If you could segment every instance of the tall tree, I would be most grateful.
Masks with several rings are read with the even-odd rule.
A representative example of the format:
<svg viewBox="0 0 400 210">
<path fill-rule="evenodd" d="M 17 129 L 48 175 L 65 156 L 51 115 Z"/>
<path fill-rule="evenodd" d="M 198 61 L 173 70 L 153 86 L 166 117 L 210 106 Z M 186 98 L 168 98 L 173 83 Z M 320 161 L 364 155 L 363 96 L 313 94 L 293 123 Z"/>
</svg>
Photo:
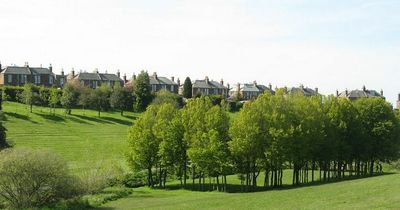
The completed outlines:
<svg viewBox="0 0 400 210">
<path fill-rule="evenodd" d="M 134 86 L 135 104 L 134 110 L 138 112 L 140 112 L 145 111 L 147 106 L 151 103 L 152 97 L 151 92 L 150 81 L 148 73 L 142 70 L 140 74 L 139 74 L 134 82 Z"/>
<path fill-rule="evenodd" d="M 173 105 L 178 108 L 179 108 L 183 106 L 183 102 L 182 97 L 174 93 L 170 92 L 166 90 L 160 90 L 155 94 L 155 98 L 153 100 L 151 104 L 162 105 L 160 104 L 168 103 Z"/>
<path fill-rule="evenodd" d="M 98 112 L 98 117 L 100 117 L 100 114 L 102 110 L 106 110 L 109 106 L 109 99 L 111 91 L 111 88 L 107 85 L 100 85 L 102 86 L 98 87 L 92 91 L 91 92 L 91 104 Z"/>
<path fill-rule="evenodd" d="M 67 83 L 64 87 L 62 93 L 61 99 L 60 100 L 61 104 L 65 109 L 65 113 L 67 114 L 71 114 L 72 109 L 77 103 L 78 93 L 76 89 L 74 84 L 70 83 Z"/>
<path fill-rule="evenodd" d="M 87 87 L 83 87 L 81 88 L 80 89 L 80 93 L 78 99 L 78 105 L 82 106 L 83 112 L 84 116 L 85 114 L 85 109 L 91 105 L 91 95 L 93 90 L 91 88 Z"/>
<path fill-rule="evenodd" d="M 125 97 L 124 91 L 120 84 L 118 83 L 115 84 L 110 96 L 110 106 L 114 109 L 118 109 L 120 112 L 121 116 L 123 116 L 123 112 L 125 107 Z"/>
<path fill-rule="evenodd" d="M 192 98 L 192 83 L 190 78 L 188 77 L 187 76 L 184 82 L 183 89 L 183 97 L 186 98 Z"/>
<path fill-rule="evenodd" d="M 23 102 L 28 106 L 30 114 L 31 112 L 32 114 L 32 108 L 34 101 L 35 98 L 33 90 L 33 85 L 29 83 L 28 83 L 26 84 L 25 84 L 23 89 L 22 96 Z"/>
<path fill-rule="evenodd" d="M 55 109 L 60 100 L 60 98 L 59 91 L 55 88 L 51 88 L 50 91 L 49 101 L 48 101 L 50 109 L 50 113 L 53 113 L 54 116 L 55 113 Z"/>
</svg>

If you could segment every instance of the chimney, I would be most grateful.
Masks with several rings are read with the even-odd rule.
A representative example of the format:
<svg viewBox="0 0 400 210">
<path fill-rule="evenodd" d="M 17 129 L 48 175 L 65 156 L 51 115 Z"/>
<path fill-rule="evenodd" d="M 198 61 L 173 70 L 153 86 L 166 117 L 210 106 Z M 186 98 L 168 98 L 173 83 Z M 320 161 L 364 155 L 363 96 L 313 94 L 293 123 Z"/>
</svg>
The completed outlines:
<svg viewBox="0 0 400 210">
<path fill-rule="evenodd" d="M 224 83 L 223 79 L 221 79 L 220 84 L 223 85 L 224 85 Z"/>
<path fill-rule="evenodd" d="M 228 92 L 230 89 L 230 84 L 228 82 L 227 86 Z"/>
<path fill-rule="evenodd" d="M 135 80 L 136 80 L 136 76 L 134 72 L 133 75 L 132 79 Z"/>
<path fill-rule="evenodd" d="M 172 82 L 174 82 L 174 76 L 172 76 L 171 79 Z"/>
<path fill-rule="evenodd" d="M 345 94 L 346 98 L 348 95 L 348 89 L 346 87 Z"/>
<path fill-rule="evenodd" d="M 29 65 L 28 62 L 25 62 L 25 67 L 28 67 L 29 69 Z"/>
<path fill-rule="evenodd" d="M 180 85 L 180 80 L 181 79 L 177 78 L 177 83 L 179 87 Z"/>
<path fill-rule="evenodd" d="M 269 89 L 272 90 L 272 85 L 273 84 L 269 83 Z"/>
<path fill-rule="evenodd" d="M 127 77 L 125 72 L 123 77 L 124 83 L 127 83 Z"/>
<path fill-rule="evenodd" d="M 315 89 L 316 94 L 320 93 L 317 91 L 319 91 L 317 86 Z"/>
<path fill-rule="evenodd" d="M 158 79 L 157 74 L 155 71 L 153 74 L 153 77 L 157 80 Z"/>
<path fill-rule="evenodd" d="M 73 67 L 71 73 L 73 78 L 74 76 L 75 78 L 75 72 Z"/>
<path fill-rule="evenodd" d="M 118 78 L 120 78 L 120 70 L 118 68 L 117 73 Z"/>
<path fill-rule="evenodd" d="M 237 93 L 241 92 L 240 91 L 240 83 L 237 83 Z"/>
<path fill-rule="evenodd" d="M 42 68 L 42 64 L 40 64 L 40 68 Z"/>
<path fill-rule="evenodd" d="M 336 97 L 340 96 L 339 95 L 339 91 L 337 89 L 336 91 Z"/>
<path fill-rule="evenodd" d="M 398 94 L 398 101 L 400 101 L 400 94 Z"/>
<path fill-rule="evenodd" d="M 2 66 L 0 61 L 0 72 L 2 70 Z"/>
<path fill-rule="evenodd" d="M 61 71 L 61 75 L 64 76 L 64 69 L 62 67 Z"/>
<path fill-rule="evenodd" d="M 95 72 L 94 73 L 98 74 L 99 73 L 98 68 L 95 68 Z"/>
<path fill-rule="evenodd" d="M 258 86 L 257 85 L 257 83 L 255 79 L 253 82 L 254 87 Z"/>
<path fill-rule="evenodd" d="M 52 64 L 50 62 L 49 69 L 51 73 L 53 69 L 52 68 Z"/>
<path fill-rule="evenodd" d="M 304 89 L 304 85 L 302 84 L 300 84 L 300 88 L 303 89 Z"/>
<path fill-rule="evenodd" d="M 209 84 L 209 79 L 207 75 L 205 78 L 206 85 L 207 84 Z"/>
<path fill-rule="evenodd" d="M 365 84 L 362 89 L 365 93 L 366 89 Z"/>
<path fill-rule="evenodd" d="M 383 93 L 383 89 L 381 89 L 380 93 L 382 97 L 384 96 Z"/>
</svg>

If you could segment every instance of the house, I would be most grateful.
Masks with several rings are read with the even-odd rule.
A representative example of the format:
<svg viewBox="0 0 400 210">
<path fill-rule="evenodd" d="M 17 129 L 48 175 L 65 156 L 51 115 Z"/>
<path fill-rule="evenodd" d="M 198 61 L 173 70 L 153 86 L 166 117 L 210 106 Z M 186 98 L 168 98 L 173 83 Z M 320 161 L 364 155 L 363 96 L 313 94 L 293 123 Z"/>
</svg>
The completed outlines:
<svg viewBox="0 0 400 210">
<path fill-rule="evenodd" d="M 291 94 L 299 93 L 303 94 L 308 97 L 314 96 L 319 94 L 318 92 L 318 88 L 313 89 L 306 87 L 303 86 L 305 85 L 301 85 L 298 87 L 292 87 L 288 89 L 287 90 L 288 93 Z"/>
<path fill-rule="evenodd" d="M 25 66 L 6 66 L 3 70 L 0 63 L 0 71 L 1 69 L 0 78 L 0 85 L 21 86 L 25 85 L 27 83 L 31 83 L 37 85 L 42 85 L 47 87 L 56 86 L 56 75 L 52 71 L 52 67 L 50 63 L 49 68 L 37 67 L 30 67 L 26 61 Z"/>
<path fill-rule="evenodd" d="M 379 97 L 385 99 L 385 98 L 383 95 L 383 90 L 381 90 L 379 94 L 376 90 L 368 90 L 364 85 L 362 89 L 363 90 L 357 90 L 359 89 L 348 91 L 347 89 L 344 91 L 340 93 L 337 90 L 336 96 L 337 94 L 337 97 L 347 98 L 351 100 L 355 100 L 361 98 L 372 98 Z"/>
<path fill-rule="evenodd" d="M 150 82 L 151 90 L 153 93 L 163 89 L 164 90 L 170 91 L 170 92 L 178 94 L 180 84 L 179 84 L 174 81 L 174 77 L 171 77 L 171 79 L 169 79 L 165 77 L 159 77 L 155 71 L 153 74 L 154 75 L 149 76 Z M 179 78 L 178 81 L 179 83 Z"/>
<path fill-rule="evenodd" d="M 111 86 L 111 87 L 118 83 L 122 86 L 124 85 L 124 81 L 120 78 L 120 73 L 118 70 L 117 74 L 101 73 L 99 73 L 97 69 L 92 73 L 85 72 L 81 72 L 77 74 L 76 75 L 74 69 L 72 69 L 71 73 L 66 77 L 68 82 L 76 80 L 82 85 L 88 87 L 95 89 L 97 87 L 105 84 Z"/>
<path fill-rule="evenodd" d="M 178 77 L 177 81 L 176 83 L 174 77 L 171 77 L 171 79 L 169 79 L 166 77 L 162 77 L 158 76 L 156 72 L 154 72 L 153 75 L 149 76 L 149 82 L 152 94 L 160 90 L 166 90 L 170 92 L 178 94 L 179 89 L 180 85 L 180 81 Z M 125 81 L 125 86 L 131 87 L 134 86 L 134 83 L 136 79 L 136 75 L 134 73 L 131 79 L 132 80 L 126 81 L 126 75 L 124 79 Z"/>
<path fill-rule="evenodd" d="M 259 85 L 255 80 L 253 83 L 246 83 L 241 85 L 240 83 L 236 84 L 238 85 L 231 90 L 233 91 L 230 91 L 230 97 L 232 98 L 237 96 L 239 92 L 241 99 L 246 100 L 251 100 L 256 98 L 260 95 L 265 92 L 268 92 L 272 94 L 275 94 L 275 92 L 272 88 L 272 86 L 270 83 L 268 87 L 263 85 Z"/>
<path fill-rule="evenodd" d="M 220 83 L 219 83 L 215 81 L 210 81 L 208 77 L 207 78 L 206 76 L 204 80 L 195 80 L 195 81 L 192 85 L 192 94 L 193 96 L 200 95 L 221 95 L 225 97 L 225 98 L 228 97 L 228 88 L 224 86 L 224 83 L 222 79 Z"/>
</svg>

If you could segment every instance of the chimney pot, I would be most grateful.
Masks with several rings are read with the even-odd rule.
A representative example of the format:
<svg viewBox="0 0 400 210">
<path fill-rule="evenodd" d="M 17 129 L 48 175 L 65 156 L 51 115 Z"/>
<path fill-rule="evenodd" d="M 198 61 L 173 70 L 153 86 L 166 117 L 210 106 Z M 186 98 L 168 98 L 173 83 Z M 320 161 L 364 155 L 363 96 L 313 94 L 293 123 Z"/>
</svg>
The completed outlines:
<svg viewBox="0 0 400 210">
<path fill-rule="evenodd" d="M 346 89 L 345 92 L 346 98 L 348 95 L 348 89 Z"/>
<path fill-rule="evenodd" d="M 221 79 L 220 84 L 223 85 L 224 85 L 224 83 L 223 79 Z"/>
<path fill-rule="evenodd" d="M 336 91 L 336 97 L 340 96 L 339 95 L 339 91 L 337 89 Z"/>
<path fill-rule="evenodd" d="M 255 79 L 253 82 L 254 87 L 258 86 L 257 85 L 257 83 Z"/>
<path fill-rule="evenodd" d="M 272 90 L 272 85 L 273 84 L 269 83 L 269 89 Z"/>
<path fill-rule="evenodd" d="M 363 91 L 366 91 L 366 88 L 364 84 L 363 87 Z"/>
<path fill-rule="evenodd" d="M 384 94 L 383 89 L 382 88 L 380 92 L 380 93 L 383 98 Z"/>
<path fill-rule="evenodd" d="M 177 83 L 179 87 L 180 85 L 180 80 L 181 79 L 177 78 Z"/>
<path fill-rule="evenodd" d="M 171 79 L 171 81 L 175 82 L 174 81 L 174 76 L 172 76 Z"/>
<path fill-rule="evenodd" d="M 209 79 L 207 75 L 205 78 L 206 85 L 207 84 L 209 83 Z"/>
<path fill-rule="evenodd" d="M 317 86 L 315 89 L 316 94 L 317 92 L 317 95 L 319 90 Z"/>
</svg>

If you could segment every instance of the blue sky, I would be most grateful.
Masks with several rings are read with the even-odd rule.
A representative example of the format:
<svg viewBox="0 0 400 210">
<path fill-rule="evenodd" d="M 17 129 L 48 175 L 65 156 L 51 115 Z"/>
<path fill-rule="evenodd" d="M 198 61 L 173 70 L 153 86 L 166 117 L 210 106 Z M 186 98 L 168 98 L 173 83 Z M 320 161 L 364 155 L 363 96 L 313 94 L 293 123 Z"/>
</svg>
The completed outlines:
<svg viewBox="0 0 400 210">
<path fill-rule="evenodd" d="M 64 68 L 67 73 L 73 68 L 77 71 L 81 70 L 92 71 L 97 68 L 101 71 L 115 72 L 118 68 L 129 76 L 143 69 L 166 76 L 184 77 L 189 76 L 193 79 L 201 79 L 207 76 L 218 81 L 222 78 L 228 83 L 247 82 L 270 83 L 274 86 L 296 86 L 302 84 L 311 87 L 318 87 L 322 93 L 333 94 L 336 90 L 359 89 L 364 85 L 369 88 L 378 90 L 382 89 L 390 102 L 394 103 L 400 90 L 399 80 L 400 76 L 400 0 L 338 0 L 334 1 L 310 0 L 278 0 L 274 1 L 260 0 L 213 0 L 191 1 L 187 0 L 155 1 L 56 0 L 0 0 L 0 60 L 3 65 L 22 65 L 26 60 L 32 65 L 46 65 L 52 63 L 57 72 Z"/>
</svg>

